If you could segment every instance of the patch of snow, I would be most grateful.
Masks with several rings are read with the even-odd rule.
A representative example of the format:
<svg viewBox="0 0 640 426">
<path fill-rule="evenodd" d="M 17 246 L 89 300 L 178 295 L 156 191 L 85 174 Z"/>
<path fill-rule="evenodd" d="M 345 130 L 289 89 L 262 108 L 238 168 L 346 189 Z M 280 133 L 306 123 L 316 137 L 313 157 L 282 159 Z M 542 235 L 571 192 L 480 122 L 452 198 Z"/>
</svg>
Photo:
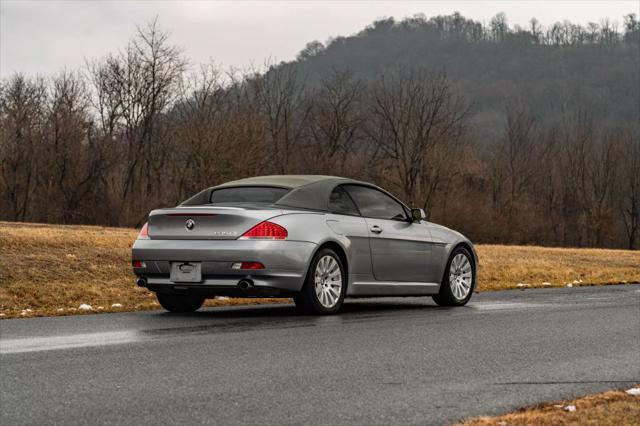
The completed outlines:
<svg viewBox="0 0 640 426">
<path fill-rule="evenodd" d="M 66 254 L 66 257 L 72 259 L 76 259 L 77 257 L 73 254 Z"/>
<path fill-rule="evenodd" d="M 582 281 L 575 280 L 574 279 L 573 284 L 578 284 Z"/>
<path fill-rule="evenodd" d="M 578 282 L 581 283 L 584 281 L 581 279 L 579 279 Z"/>
<path fill-rule="evenodd" d="M 570 288 L 573 287 L 573 284 L 571 283 L 569 283 L 565 286 Z"/>
<path fill-rule="evenodd" d="M 123 305 L 119 303 L 115 303 L 111 305 L 111 308 L 121 308 Z"/>
<path fill-rule="evenodd" d="M 216 296 L 216 299 L 221 300 L 228 300 L 229 298 L 230 297 L 220 296 Z"/>
<path fill-rule="evenodd" d="M 551 286 L 551 283 L 549 282 L 542 282 L 542 286 Z"/>
<path fill-rule="evenodd" d="M 3 317 L 7 315 L 3 313 L 0 313 L 0 317 Z"/>
<path fill-rule="evenodd" d="M 554 408 L 562 408 L 565 407 L 561 404 L 556 404 L 555 403 Z"/>
<path fill-rule="evenodd" d="M 526 288 L 530 287 L 530 285 L 525 283 L 517 283 L 516 287 L 519 288 Z"/>
<path fill-rule="evenodd" d="M 79 310 L 86 311 L 91 311 L 92 309 L 91 305 L 86 304 L 82 303 L 78 308 Z"/>
<path fill-rule="evenodd" d="M 98 306 L 97 309 L 100 310 L 104 310 L 104 307 L 102 306 Z"/>
<path fill-rule="evenodd" d="M 640 388 L 632 388 L 625 391 L 625 392 L 630 395 L 636 396 L 640 396 Z"/>
<path fill-rule="evenodd" d="M 64 308 L 59 308 L 58 307 L 57 312 L 63 312 L 64 310 Z"/>
<path fill-rule="evenodd" d="M 574 405 L 569 405 L 564 407 L 564 410 L 570 412 L 575 412 L 576 410 L 576 406 Z"/>
</svg>

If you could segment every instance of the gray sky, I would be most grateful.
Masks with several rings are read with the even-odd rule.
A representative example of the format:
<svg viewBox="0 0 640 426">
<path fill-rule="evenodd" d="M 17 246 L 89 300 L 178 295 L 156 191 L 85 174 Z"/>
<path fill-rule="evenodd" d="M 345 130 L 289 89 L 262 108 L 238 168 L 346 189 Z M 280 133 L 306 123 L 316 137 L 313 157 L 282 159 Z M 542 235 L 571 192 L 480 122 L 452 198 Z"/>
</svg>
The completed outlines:
<svg viewBox="0 0 640 426">
<path fill-rule="evenodd" d="M 429 17 L 458 11 L 467 17 L 486 22 L 497 12 L 506 12 L 510 24 L 524 25 L 535 15 L 545 26 L 566 19 L 581 24 L 607 17 L 622 26 L 622 15 L 629 13 L 639 13 L 640 0 L 612 1 L 347 1 L 247 1 L 237 2 L 218 1 L 155 1 L 149 0 L 127 1 L 24 1 L 0 0 L 0 75 L 4 77 L 18 70 L 31 74 L 51 74 L 66 68 L 82 68 L 85 58 L 93 59 L 122 48 L 134 33 L 136 27 L 158 16 L 160 27 L 170 32 L 173 43 L 182 47 L 192 64 L 214 61 L 225 67 L 243 68 L 261 64 L 267 59 L 290 60 L 311 40 L 323 41 L 332 36 L 353 34 L 377 18 L 392 16 L 398 19 L 421 12 Z"/>
</svg>

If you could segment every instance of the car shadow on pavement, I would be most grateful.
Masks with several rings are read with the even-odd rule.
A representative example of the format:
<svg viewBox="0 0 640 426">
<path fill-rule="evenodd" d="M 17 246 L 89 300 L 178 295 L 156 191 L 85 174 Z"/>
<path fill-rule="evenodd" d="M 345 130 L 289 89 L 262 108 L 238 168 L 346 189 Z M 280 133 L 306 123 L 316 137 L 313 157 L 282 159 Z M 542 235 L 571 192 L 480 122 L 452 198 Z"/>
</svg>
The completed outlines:
<svg viewBox="0 0 640 426">
<path fill-rule="evenodd" d="M 179 314 L 163 312 L 161 316 L 170 317 L 224 318 L 272 318 L 276 317 L 319 318 L 324 316 L 309 315 L 298 311 L 293 303 L 287 304 L 242 305 L 219 307 L 209 307 L 193 313 Z M 361 300 L 349 300 L 345 301 L 339 312 L 331 316 L 341 317 L 367 313 L 385 313 L 432 310 L 447 310 L 451 308 L 439 307 L 428 300 L 414 298 L 410 300 L 377 300 L 373 299 Z"/>
<path fill-rule="evenodd" d="M 349 300 L 344 303 L 339 313 L 327 316 L 307 315 L 298 311 L 294 304 L 252 305 L 225 307 L 210 307 L 194 313 L 180 314 L 164 312 L 159 315 L 165 321 L 157 328 L 144 330 L 143 333 L 157 337 L 184 334 L 239 332 L 272 329 L 285 329 L 305 327 L 313 327 L 339 323 L 354 323 L 375 320 L 381 321 L 434 314 L 441 315 L 452 308 L 439 307 L 427 300 L 415 298 L 410 300 L 404 299 L 385 299 Z M 171 320 L 176 320 L 173 325 Z"/>
</svg>

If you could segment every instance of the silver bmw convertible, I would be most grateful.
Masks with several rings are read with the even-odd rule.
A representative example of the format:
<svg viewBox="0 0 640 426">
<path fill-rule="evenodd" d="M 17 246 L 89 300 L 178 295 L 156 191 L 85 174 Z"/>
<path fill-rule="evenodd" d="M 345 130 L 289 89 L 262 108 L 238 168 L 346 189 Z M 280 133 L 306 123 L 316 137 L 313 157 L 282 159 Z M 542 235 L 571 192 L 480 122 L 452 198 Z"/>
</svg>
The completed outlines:
<svg viewBox="0 0 640 426">
<path fill-rule="evenodd" d="M 457 231 L 426 221 L 423 209 L 410 209 L 387 191 L 368 183 L 340 177 L 307 175 L 281 175 L 247 178 L 206 189 L 176 207 L 152 211 L 132 248 L 132 264 L 138 285 L 155 292 L 161 305 L 170 312 L 193 312 L 201 307 L 205 299 L 217 296 L 242 297 L 293 297 L 296 306 L 307 313 L 330 314 L 338 311 L 346 297 L 407 296 L 431 296 L 439 306 L 460 306 L 469 302 L 476 284 L 477 255 L 471 242 Z"/>
</svg>

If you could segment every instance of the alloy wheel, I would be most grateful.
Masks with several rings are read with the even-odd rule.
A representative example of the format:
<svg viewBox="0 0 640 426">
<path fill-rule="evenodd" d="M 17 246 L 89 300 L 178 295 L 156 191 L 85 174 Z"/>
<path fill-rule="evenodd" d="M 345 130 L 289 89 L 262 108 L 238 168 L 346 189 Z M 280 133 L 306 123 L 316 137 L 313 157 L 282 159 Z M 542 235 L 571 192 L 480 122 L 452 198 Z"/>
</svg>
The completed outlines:
<svg viewBox="0 0 640 426">
<path fill-rule="evenodd" d="M 340 298 L 342 287 L 342 273 L 339 265 L 335 258 L 329 255 L 325 255 L 319 259 L 316 265 L 314 278 L 315 290 L 318 300 L 323 307 L 328 308 L 334 307 L 338 302 Z"/>
<path fill-rule="evenodd" d="M 466 255 L 462 253 L 458 253 L 453 258 L 450 265 L 449 276 L 449 282 L 452 294 L 458 300 L 464 300 L 468 295 L 472 287 L 473 277 L 472 267 L 470 262 Z"/>
</svg>

